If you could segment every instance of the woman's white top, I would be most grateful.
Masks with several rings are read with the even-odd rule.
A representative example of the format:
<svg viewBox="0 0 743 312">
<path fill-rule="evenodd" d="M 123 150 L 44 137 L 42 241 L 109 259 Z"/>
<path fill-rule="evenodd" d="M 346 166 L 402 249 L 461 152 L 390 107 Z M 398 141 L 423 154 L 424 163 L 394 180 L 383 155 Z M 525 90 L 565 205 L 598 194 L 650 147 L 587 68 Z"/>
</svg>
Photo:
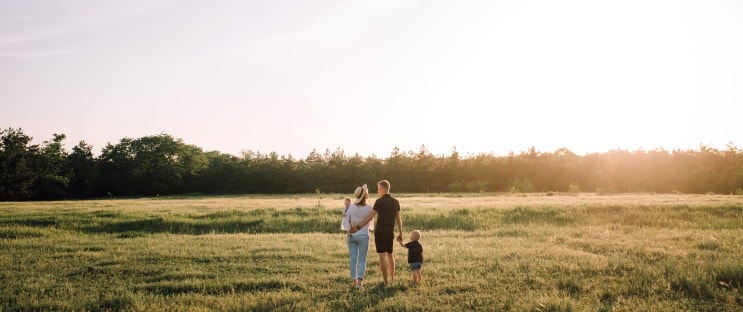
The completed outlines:
<svg viewBox="0 0 743 312">
<path fill-rule="evenodd" d="M 361 226 L 361 229 L 360 229 L 352 235 L 362 235 L 360 234 L 368 235 L 368 230 L 374 230 L 374 222 L 373 217 L 367 224 L 363 225 L 358 224 L 372 211 L 372 206 L 367 204 L 367 205 L 362 206 L 354 204 L 349 207 L 345 217 L 348 218 L 350 223 L 351 228 L 357 225 Z"/>
</svg>

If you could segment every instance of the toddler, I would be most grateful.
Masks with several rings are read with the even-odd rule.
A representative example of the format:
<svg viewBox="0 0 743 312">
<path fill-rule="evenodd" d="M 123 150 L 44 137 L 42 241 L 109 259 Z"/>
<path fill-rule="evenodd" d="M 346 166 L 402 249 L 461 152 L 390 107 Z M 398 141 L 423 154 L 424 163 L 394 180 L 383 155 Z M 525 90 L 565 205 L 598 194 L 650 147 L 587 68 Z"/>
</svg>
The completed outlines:
<svg viewBox="0 0 743 312">
<path fill-rule="evenodd" d="M 346 197 L 344 200 L 344 206 L 343 217 L 346 217 L 347 212 L 352 201 L 350 197 Z"/>
<path fill-rule="evenodd" d="M 419 284 L 421 281 L 421 275 L 420 270 L 422 266 L 423 260 L 423 250 L 422 245 L 418 242 L 421 236 L 421 232 L 419 230 L 415 230 L 410 233 L 410 240 L 407 244 L 403 244 L 401 236 L 398 240 L 399 244 L 403 247 L 408 248 L 408 262 L 410 266 L 410 270 L 412 271 L 413 284 Z"/>
</svg>

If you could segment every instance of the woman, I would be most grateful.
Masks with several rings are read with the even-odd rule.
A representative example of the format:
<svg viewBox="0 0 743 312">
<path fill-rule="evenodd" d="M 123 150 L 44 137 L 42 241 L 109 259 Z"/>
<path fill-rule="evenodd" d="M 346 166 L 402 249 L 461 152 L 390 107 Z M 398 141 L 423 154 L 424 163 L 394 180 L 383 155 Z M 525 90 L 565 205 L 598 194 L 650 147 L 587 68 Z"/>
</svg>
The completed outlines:
<svg viewBox="0 0 743 312">
<path fill-rule="evenodd" d="M 353 200 L 354 204 L 349 207 L 346 216 L 352 228 L 358 226 L 361 228 L 353 233 L 348 232 L 347 243 L 349 249 L 350 259 L 350 274 L 354 284 L 354 288 L 359 289 L 363 288 L 362 282 L 365 274 L 366 260 L 369 242 L 369 230 L 373 230 L 373 219 L 364 225 L 358 224 L 372 211 L 372 206 L 367 203 L 368 197 L 368 189 L 366 183 L 363 186 L 357 187 L 354 193 Z"/>
</svg>

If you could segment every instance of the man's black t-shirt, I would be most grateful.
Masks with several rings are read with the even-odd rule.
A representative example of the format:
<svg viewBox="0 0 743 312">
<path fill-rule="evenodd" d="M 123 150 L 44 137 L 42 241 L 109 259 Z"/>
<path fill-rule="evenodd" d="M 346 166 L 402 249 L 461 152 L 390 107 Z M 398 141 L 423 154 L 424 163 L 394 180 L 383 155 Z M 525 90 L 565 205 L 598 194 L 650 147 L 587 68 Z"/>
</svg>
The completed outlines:
<svg viewBox="0 0 743 312">
<path fill-rule="evenodd" d="M 376 200 L 372 209 L 378 213 L 377 222 L 375 228 L 376 233 L 394 233 L 394 229 L 395 225 L 397 212 L 400 211 L 399 201 L 388 194 L 386 194 Z"/>
<path fill-rule="evenodd" d="M 422 253 L 423 253 L 422 245 L 417 241 L 411 241 L 405 244 L 406 248 L 408 248 L 408 263 L 423 262 L 423 257 Z"/>
</svg>

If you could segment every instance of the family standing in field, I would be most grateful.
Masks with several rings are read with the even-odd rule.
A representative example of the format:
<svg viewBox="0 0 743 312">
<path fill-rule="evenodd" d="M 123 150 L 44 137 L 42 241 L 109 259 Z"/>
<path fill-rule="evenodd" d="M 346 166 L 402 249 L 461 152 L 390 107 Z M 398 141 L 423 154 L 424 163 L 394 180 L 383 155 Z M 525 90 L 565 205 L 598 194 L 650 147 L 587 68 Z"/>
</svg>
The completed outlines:
<svg viewBox="0 0 743 312">
<path fill-rule="evenodd" d="M 393 252 L 395 237 L 395 223 L 399 229 L 398 242 L 402 247 L 408 248 L 408 262 L 413 273 L 413 283 L 420 283 L 421 279 L 420 271 L 423 261 L 423 249 L 419 242 L 421 232 L 417 230 L 412 232 L 410 236 L 410 242 L 403 244 L 403 231 L 399 201 L 390 195 L 390 183 L 386 180 L 377 182 L 377 192 L 380 197 L 375 202 L 373 207 L 367 203 L 369 195 L 368 186 L 365 184 L 356 188 L 352 198 L 346 198 L 344 202 L 345 207 L 341 229 L 347 232 L 347 241 L 350 257 L 350 274 L 355 289 L 363 289 L 363 280 L 365 276 L 366 260 L 369 242 L 369 231 L 373 231 L 375 247 L 379 257 L 380 270 L 382 274 L 383 286 L 394 281 L 395 263 Z M 373 222 L 375 215 L 377 219 L 376 226 Z"/>
</svg>

